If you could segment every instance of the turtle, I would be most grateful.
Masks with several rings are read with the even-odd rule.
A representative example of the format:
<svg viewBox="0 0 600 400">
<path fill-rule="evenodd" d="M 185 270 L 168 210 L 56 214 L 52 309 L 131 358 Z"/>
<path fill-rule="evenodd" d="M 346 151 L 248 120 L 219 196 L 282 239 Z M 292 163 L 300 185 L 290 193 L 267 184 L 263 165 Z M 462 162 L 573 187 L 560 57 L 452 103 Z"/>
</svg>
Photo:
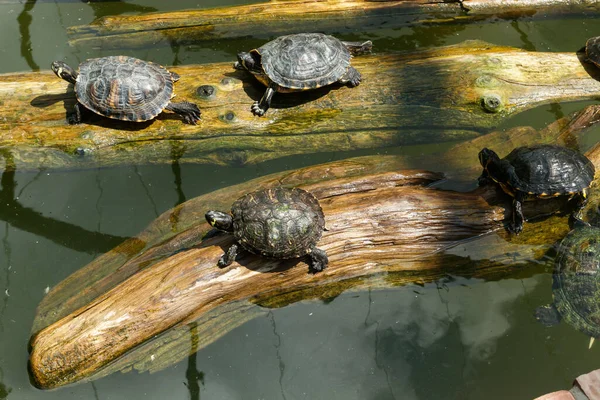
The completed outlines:
<svg viewBox="0 0 600 400">
<path fill-rule="evenodd" d="M 325 251 L 315 246 L 320 239 L 325 228 L 324 214 L 316 197 L 311 193 L 300 188 L 273 187 L 259 190 L 246 194 L 234 202 L 231 209 L 231 214 L 212 210 L 206 213 L 205 218 L 211 226 L 223 231 L 233 233 L 237 243 L 232 245 L 219 260 L 217 265 L 222 268 L 231 264 L 235 259 L 238 253 L 238 243 L 244 249 L 252 253 L 277 259 L 286 259 L 297 258 L 310 255 L 309 271 L 318 272 L 326 268 L 328 264 L 328 258 Z"/>
<path fill-rule="evenodd" d="M 594 339 L 600 337 L 600 228 L 576 219 L 575 227 L 559 244 L 554 264 L 552 291 L 553 300 L 551 304 L 538 307 L 535 311 L 534 315 L 537 320 L 546 326 L 553 326 L 563 320 L 576 329 L 591 337 L 590 348 Z"/>
<path fill-rule="evenodd" d="M 349 64 L 353 54 L 359 54 L 369 52 L 372 47 L 372 41 L 358 42 L 344 42 L 334 37 L 320 33 L 300 33 L 278 37 L 258 48 L 237 54 L 238 61 L 234 64 L 234 68 L 248 71 L 267 87 L 266 91 L 260 100 L 251 106 L 252 113 L 258 116 L 263 116 L 270 106 L 271 100 L 276 91 L 282 93 L 309 90 L 332 84 L 336 82 L 354 87 L 359 85 L 361 81 L 361 74 Z"/>
<path fill-rule="evenodd" d="M 595 37 L 589 38 L 586 42 L 584 49 L 586 56 L 586 61 L 590 62 L 600 68 L 600 35 Z"/>
<path fill-rule="evenodd" d="M 588 189 L 594 177 L 595 170 L 594 166 L 589 159 L 577 151 L 557 145 L 540 145 L 517 147 L 512 152 L 502 159 L 493 151 L 487 148 L 482 149 L 479 153 L 479 160 L 484 169 L 478 184 L 483 185 L 491 180 L 499 184 L 503 191 L 513 197 L 512 212 L 512 221 L 509 225 L 509 230 L 517 234 L 522 231 L 525 218 L 522 211 L 522 202 L 526 200 L 564 196 L 570 196 L 576 207 L 574 213 L 578 212 L 585 204 L 587 200 Z"/>
<path fill-rule="evenodd" d="M 89 59 L 80 64 L 78 72 L 62 61 L 53 61 L 50 67 L 57 76 L 73 84 L 78 102 L 75 106 L 74 114 L 70 123 L 80 123 L 82 119 L 79 104 L 99 115 L 118 120 L 140 122 L 153 119 L 165 109 L 180 114 L 186 123 L 195 125 L 200 118 L 200 111 L 197 105 L 189 102 L 170 102 L 173 96 L 173 84 L 180 79 L 179 75 L 157 64 L 128 56 L 110 56 L 98 58 Z"/>
</svg>

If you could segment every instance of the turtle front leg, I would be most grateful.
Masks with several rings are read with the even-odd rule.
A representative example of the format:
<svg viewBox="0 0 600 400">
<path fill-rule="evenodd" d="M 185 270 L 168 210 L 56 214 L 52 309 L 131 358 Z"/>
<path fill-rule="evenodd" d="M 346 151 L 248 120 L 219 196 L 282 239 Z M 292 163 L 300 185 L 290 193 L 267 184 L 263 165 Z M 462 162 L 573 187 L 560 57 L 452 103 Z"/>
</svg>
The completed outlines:
<svg viewBox="0 0 600 400">
<path fill-rule="evenodd" d="M 200 118 L 201 113 L 200 110 L 196 104 L 184 101 L 185 102 L 176 102 L 178 103 L 171 102 L 164 108 L 167 110 L 172 111 L 182 116 L 185 123 L 196 125 Z"/>
<path fill-rule="evenodd" d="M 314 246 L 313 246 L 310 253 L 311 263 L 309 268 L 309 272 L 319 272 L 323 270 L 327 267 L 328 263 L 328 259 L 327 255 L 325 251 Z"/>
<path fill-rule="evenodd" d="M 79 124 L 82 122 L 82 116 L 81 107 L 79 103 L 77 102 L 73 107 L 73 112 L 68 115 L 67 117 L 67 121 L 70 125 Z"/>
<path fill-rule="evenodd" d="M 582 210 L 588 202 L 588 188 L 585 189 L 578 193 L 574 195 L 570 202 L 574 203 L 573 210 L 570 216 L 569 221 L 570 225 L 575 226 L 579 225 L 581 223 L 586 224 L 582 219 Z"/>
<path fill-rule="evenodd" d="M 276 93 L 277 85 L 272 83 L 267 88 L 265 92 L 260 101 L 256 102 L 251 106 L 251 110 L 253 114 L 259 116 L 263 116 L 270 107 L 271 101 L 274 94 Z"/>
<path fill-rule="evenodd" d="M 361 81 L 362 77 L 359 71 L 354 68 L 355 67 L 350 66 L 344 75 L 340 78 L 339 82 L 343 84 L 347 84 L 352 87 L 355 87 L 359 85 Z"/>
<path fill-rule="evenodd" d="M 490 183 L 491 183 L 492 179 L 489 176 L 489 174 L 487 170 L 485 168 L 482 173 L 478 179 L 478 186 L 484 186 Z"/>
<path fill-rule="evenodd" d="M 233 244 L 222 256 L 219 260 L 217 264 L 218 267 L 221 268 L 228 266 L 234 262 L 237 255 L 238 246 L 237 244 Z"/>
<path fill-rule="evenodd" d="M 523 229 L 525 219 L 522 210 L 522 206 L 523 196 L 517 191 L 513 200 L 512 218 L 512 222 L 509 227 L 510 231 L 518 235 Z"/>
</svg>

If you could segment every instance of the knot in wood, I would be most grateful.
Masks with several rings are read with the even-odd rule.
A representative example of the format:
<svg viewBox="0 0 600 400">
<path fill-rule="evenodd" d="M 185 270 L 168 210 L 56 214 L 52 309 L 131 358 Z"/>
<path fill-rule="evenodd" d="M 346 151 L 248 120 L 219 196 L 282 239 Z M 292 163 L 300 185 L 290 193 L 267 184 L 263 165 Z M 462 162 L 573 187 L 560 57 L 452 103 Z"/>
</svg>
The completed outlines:
<svg viewBox="0 0 600 400">
<path fill-rule="evenodd" d="M 498 86 L 498 82 L 496 79 L 489 75 L 484 75 L 480 76 L 476 79 L 475 84 L 477 87 L 488 88 L 493 88 L 497 86 Z"/>
<path fill-rule="evenodd" d="M 90 153 L 91 151 L 90 149 L 81 147 L 77 147 L 74 152 L 76 156 L 82 157 Z"/>
<path fill-rule="evenodd" d="M 219 116 L 219 120 L 220 119 L 224 122 L 226 122 L 231 123 L 236 121 L 237 120 L 236 115 L 233 111 L 227 111 L 227 112 Z"/>
<path fill-rule="evenodd" d="M 203 85 L 198 87 L 196 91 L 197 95 L 205 99 L 210 99 L 215 97 L 216 89 L 214 86 L 210 85 Z"/>
<path fill-rule="evenodd" d="M 483 108 L 488 112 L 495 113 L 500 112 L 503 108 L 503 104 L 502 100 L 499 95 L 495 94 L 487 94 L 482 97 L 481 102 Z"/>
</svg>

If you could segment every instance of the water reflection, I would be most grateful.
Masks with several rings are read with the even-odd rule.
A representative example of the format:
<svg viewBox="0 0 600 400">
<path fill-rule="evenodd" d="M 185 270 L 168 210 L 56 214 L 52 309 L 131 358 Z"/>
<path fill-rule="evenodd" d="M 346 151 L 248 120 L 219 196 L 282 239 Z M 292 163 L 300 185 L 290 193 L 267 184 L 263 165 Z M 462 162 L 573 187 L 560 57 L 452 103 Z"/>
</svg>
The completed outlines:
<svg viewBox="0 0 600 400">
<path fill-rule="evenodd" d="M 30 12 L 34 8 L 36 1 L 27 1 L 25 4 L 22 12 L 18 15 L 17 20 L 21 37 L 21 44 L 20 49 L 21 55 L 26 61 L 32 71 L 39 71 L 39 65 L 34 61 L 32 53 L 32 48 L 30 30 L 32 19 Z"/>
<path fill-rule="evenodd" d="M 16 173 L 16 166 L 12 153 L 4 147 L 0 151 L 0 155 L 5 161 L 5 168 L 0 179 L 0 205 L 0 220 L 4 221 L 14 227 L 47 239 L 57 244 L 74 250 L 91 254 L 104 253 L 124 241 L 126 237 L 91 231 L 73 224 L 48 217 L 28 207 L 24 207 L 18 200 L 19 196 L 15 196 L 15 189 L 17 185 L 15 177 Z M 31 181 L 34 183 L 43 170 Z"/>
<path fill-rule="evenodd" d="M 112 15 L 118 15 L 128 13 L 139 13 L 139 14 L 158 11 L 156 8 L 137 4 L 134 4 L 117 0 L 79 0 L 83 3 L 89 6 L 93 11 L 95 19 L 96 18 Z"/>
<path fill-rule="evenodd" d="M 197 322 L 190 323 L 191 349 L 191 353 L 188 359 L 186 373 L 186 382 L 184 383 L 188 389 L 190 396 L 190 400 L 200 400 L 200 384 L 204 385 L 204 373 L 197 369 L 198 328 Z"/>
<path fill-rule="evenodd" d="M 2 382 L 4 378 L 4 374 L 2 368 L 0 368 L 0 400 L 6 399 L 8 396 L 12 391 L 13 390 L 9 387 L 8 387 Z"/>
</svg>

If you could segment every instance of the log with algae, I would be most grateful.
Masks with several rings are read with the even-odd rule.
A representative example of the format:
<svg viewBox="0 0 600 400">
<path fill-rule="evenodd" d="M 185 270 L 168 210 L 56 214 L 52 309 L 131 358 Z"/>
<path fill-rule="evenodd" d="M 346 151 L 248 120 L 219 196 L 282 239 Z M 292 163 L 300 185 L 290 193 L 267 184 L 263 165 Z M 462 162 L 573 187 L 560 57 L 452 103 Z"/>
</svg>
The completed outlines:
<svg viewBox="0 0 600 400">
<path fill-rule="evenodd" d="M 253 101 L 260 98 L 265 88 L 243 71 L 234 71 L 230 63 L 172 67 L 182 77 L 175 87 L 178 97 L 196 102 L 203 111 L 202 119 L 197 127 L 184 124 L 177 117 L 167 113 L 148 123 L 129 123 L 93 117 L 82 125 L 67 125 L 64 107 L 71 108 L 75 101 L 72 92 L 67 93 L 67 83 L 50 73 L 7 74 L 0 76 L 0 129 L 3 133 L 0 146 L 10 149 L 15 167 L 22 169 L 83 167 L 143 163 L 170 163 L 174 157 L 183 162 L 241 165 L 260 162 L 289 155 L 333 151 L 344 151 L 471 138 L 489 130 L 515 114 L 544 103 L 597 98 L 600 94 L 599 72 L 581 61 L 578 54 L 529 52 L 509 47 L 500 47 L 478 41 L 468 41 L 463 44 L 398 55 L 372 55 L 353 58 L 353 64 L 364 76 L 363 84 L 355 88 L 331 87 L 303 93 L 277 94 L 266 117 L 254 117 L 249 110 Z"/>
<path fill-rule="evenodd" d="M 489 278 L 504 276 L 531 260 L 542 259 L 550 245 L 568 231 L 565 217 L 554 217 L 538 223 L 530 223 L 520 237 L 509 237 L 502 228 L 508 202 L 491 205 L 490 200 L 499 198 L 493 188 L 479 189 L 470 193 L 451 192 L 424 187 L 442 178 L 440 174 L 416 170 L 397 171 L 406 161 L 394 156 L 361 158 L 311 167 L 296 171 L 275 174 L 193 199 L 162 215 L 141 235 L 101 257 L 54 288 L 40 307 L 34 330 L 30 360 L 34 380 L 39 387 L 52 388 L 83 380 L 96 379 L 114 371 L 127 369 L 156 370 L 173 363 L 211 342 L 247 320 L 263 313 L 265 309 L 252 306 L 276 307 L 307 298 L 332 297 L 350 288 L 374 288 L 434 280 L 449 273 Z M 276 261 L 245 254 L 229 268 L 217 269 L 214 263 L 233 239 L 226 235 L 204 237 L 209 227 L 203 220 L 203 213 L 210 208 L 227 208 L 235 197 L 249 190 L 278 184 L 300 185 L 314 192 L 321 200 L 328 228 L 318 246 L 329 253 L 330 267 L 322 273 L 311 275 L 296 261 Z M 468 162 L 469 146 L 460 145 L 450 152 L 463 151 L 463 169 L 475 177 L 479 172 L 476 157 Z M 540 141 L 551 141 L 565 134 L 559 122 L 541 133 Z M 588 153 L 596 166 L 600 168 L 600 145 Z M 528 213 L 534 215 L 548 210 L 529 204 Z M 130 250 L 141 244 L 146 249 L 136 255 Z M 470 258 L 461 256 L 463 248 L 470 246 Z M 524 143 L 535 139 L 530 135 L 521 137 Z M 596 190 L 592 192 L 592 202 L 600 198 Z M 491 144 L 499 141 L 494 135 L 489 135 Z M 190 346 L 190 327 L 195 327 Z M 570 125 L 571 131 L 582 127 Z"/>
<path fill-rule="evenodd" d="M 600 11 L 600 2 L 596 0 L 587 1 L 557 0 L 500 1 L 490 0 L 433 1 L 419 0 L 404 1 L 332 0 L 280 0 L 255 4 L 199 10 L 191 10 L 121 16 L 108 16 L 97 19 L 89 25 L 69 27 L 68 32 L 70 45 L 85 48 L 115 49 L 181 45 L 232 38 L 259 37 L 266 39 L 285 34 L 302 32 L 355 33 L 359 26 L 361 33 L 379 29 L 383 26 L 392 29 L 407 26 L 445 25 L 460 29 L 460 24 L 505 16 L 512 18 L 537 16 L 541 18 L 562 17 L 566 15 L 586 15 Z M 260 29 L 256 28 L 260 20 Z"/>
</svg>

